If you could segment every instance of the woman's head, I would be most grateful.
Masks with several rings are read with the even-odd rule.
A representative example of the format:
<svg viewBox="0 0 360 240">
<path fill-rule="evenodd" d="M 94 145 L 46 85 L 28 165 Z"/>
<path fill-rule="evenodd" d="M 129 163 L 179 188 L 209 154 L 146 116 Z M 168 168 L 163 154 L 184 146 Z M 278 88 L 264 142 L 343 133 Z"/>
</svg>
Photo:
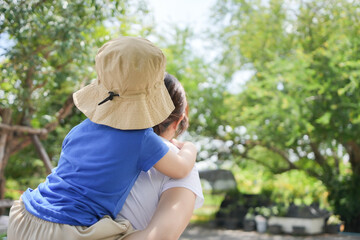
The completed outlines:
<svg viewBox="0 0 360 240">
<path fill-rule="evenodd" d="M 155 133 L 161 135 L 166 132 L 168 128 L 172 123 L 177 122 L 181 120 L 178 125 L 177 130 L 175 136 L 177 136 L 181 134 L 187 129 L 189 125 L 188 116 L 188 106 L 186 98 L 185 90 L 181 84 L 173 75 L 166 73 L 165 75 L 164 82 L 174 104 L 175 108 L 168 118 L 161 123 L 153 127 Z"/>
</svg>

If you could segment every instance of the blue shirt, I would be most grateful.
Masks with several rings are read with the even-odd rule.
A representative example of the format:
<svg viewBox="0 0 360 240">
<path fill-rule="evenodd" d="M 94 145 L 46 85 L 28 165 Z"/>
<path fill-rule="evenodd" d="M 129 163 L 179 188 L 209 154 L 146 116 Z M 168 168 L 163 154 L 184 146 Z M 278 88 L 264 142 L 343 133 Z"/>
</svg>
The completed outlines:
<svg viewBox="0 0 360 240">
<path fill-rule="evenodd" d="M 153 132 L 152 128 L 141 130 L 121 130 L 94 123 L 87 119 L 80 124 L 73 128 L 64 139 L 61 154 L 58 165 L 47 178 L 45 182 L 40 184 L 36 190 L 28 189 L 22 196 L 27 211 L 40 218 L 48 221 L 72 225 L 89 226 L 95 223 L 105 215 L 115 218 L 121 209 L 132 187 L 140 172 L 148 170 L 170 150 L 157 135 Z"/>
</svg>

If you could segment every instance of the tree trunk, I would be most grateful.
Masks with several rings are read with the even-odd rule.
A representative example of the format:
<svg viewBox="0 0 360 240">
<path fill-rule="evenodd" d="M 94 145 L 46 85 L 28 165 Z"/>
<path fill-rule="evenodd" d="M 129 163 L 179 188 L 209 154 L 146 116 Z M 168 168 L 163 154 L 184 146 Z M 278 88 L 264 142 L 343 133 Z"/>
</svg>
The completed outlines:
<svg viewBox="0 0 360 240">
<path fill-rule="evenodd" d="M 358 144 L 354 141 L 349 141 L 346 146 L 347 146 L 347 151 L 349 155 L 350 159 L 351 166 L 354 174 L 360 175 L 360 148 Z"/>
<path fill-rule="evenodd" d="M 10 151 L 11 147 L 10 144 L 13 136 L 13 132 L 11 131 L 6 130 L 2 129 L 3 130 L 0 130 L 1 135 L 0 136 L 0 199 L 4 199 L 5 195 L 5 186 L 6 180 L 4 175 L 6 166 L 9 158 L 10 156 Z M 12 112 L 11 109 L 0 109 L 0 115 L 4 124 L 10 124 Z M 3 214 L 4 209 L 0 209 L 0 214 Z"/>
</svg>

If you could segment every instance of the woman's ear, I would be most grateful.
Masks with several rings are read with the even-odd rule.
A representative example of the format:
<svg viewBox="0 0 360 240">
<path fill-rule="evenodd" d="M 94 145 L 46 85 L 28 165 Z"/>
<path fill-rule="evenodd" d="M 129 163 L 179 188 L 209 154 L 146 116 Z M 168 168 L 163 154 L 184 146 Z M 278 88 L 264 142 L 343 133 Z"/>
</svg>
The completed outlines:
<svg viewBox="0 0 360 240">
<path fill-rule="evenodd" d="M 175 122 L 177 123 L 173 126 L 175 126 L 175 130 L 177 130 L 179 125 L 184 118 L 185 117 L 185 113 L 181 114 L 183 115 L 178 119 L 179 120 Z"/>
</svg>

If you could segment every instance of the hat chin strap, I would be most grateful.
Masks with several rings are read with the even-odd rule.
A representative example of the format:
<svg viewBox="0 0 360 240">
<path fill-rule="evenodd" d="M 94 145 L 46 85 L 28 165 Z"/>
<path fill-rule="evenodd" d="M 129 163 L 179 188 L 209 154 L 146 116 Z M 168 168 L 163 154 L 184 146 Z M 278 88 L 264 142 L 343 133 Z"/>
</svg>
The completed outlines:
<svg viewBox="0 0 360 240">
<path fill-rule="evenodd" d="M 115 93 L 111 91 L 107 93 L 109 93 L 109 96 L 99 103 L 98 105 L 101 105 L 106 102 L 110 100 L 110 101 L 114 99 L 113 98 L 114 96 L 118 96 L 119 98 L 120 95 Z"/>
</svg>

